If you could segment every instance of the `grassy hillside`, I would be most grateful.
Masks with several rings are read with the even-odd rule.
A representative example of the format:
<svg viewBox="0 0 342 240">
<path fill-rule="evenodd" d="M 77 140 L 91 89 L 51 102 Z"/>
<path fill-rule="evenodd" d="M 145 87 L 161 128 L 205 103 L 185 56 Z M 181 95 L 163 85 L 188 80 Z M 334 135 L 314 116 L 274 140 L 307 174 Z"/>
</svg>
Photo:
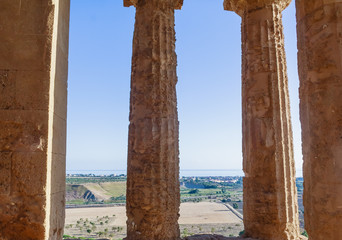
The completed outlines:
<svg viewBox="0 0 342 240">
<path fill-rule="evenodd" d="M 95 196 L 100 200 L 108 200 L 112 197 L 117 197 L 123 195 L 125 195 L 126 187 L 126 183 L 124 182 L 106 182 L 102 183 L 89 183 L 85 184 L 86 187 L 91 191 L 92 191 Z"/>
<path fill-rule="evenodd" d="M 82 185 L 72 184 L 67 184 L 66 187 L 66 191 L 69 192 L 73 192 L 78 195 L 84 195 L 84 194 L 88 189 Z"/>
<path fill-rule="evenodd" d="M 126 195 L 126 182 L 103 182 L 105 183 L 100 183 L 100 186 L 106 191 L 113 197 L 118 197 L 124 195 Z"/>
<path fill-rule="evenodd" d="M 72 184 L 67 184 L 66 187 L 66 200 L 68 204 L 81 204 L 85 201 L 83 197 L 88 190 L 87 188 L 82 185 Z"/>
<path fill-rule="evenodd" d="M 96 202 L 122 202 L 123 198 L 122 197 L 126 195 L 126 182 L 121 181 L 119 182 L 100 182 L 81 184 L 67 184 L 66 188 L 67 204 L 84 204 L 90 201 L 82 198 L 88 190 L 96 197 Z M 121 201 L 115 201 L 119 199 Z"/>
</svg>

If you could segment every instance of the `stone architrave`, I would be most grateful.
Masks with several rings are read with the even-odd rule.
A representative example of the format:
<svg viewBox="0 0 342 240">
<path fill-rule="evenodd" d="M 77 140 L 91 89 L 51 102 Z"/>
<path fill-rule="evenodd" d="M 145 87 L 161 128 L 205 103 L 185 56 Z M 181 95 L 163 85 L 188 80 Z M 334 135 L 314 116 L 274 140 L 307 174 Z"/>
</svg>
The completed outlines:
<svg viewBox="0 0 342 240">
<path fill-rule="evenodd" d="M 300 82 L 300 115 L 302 127 L 302 142 L 304 162 L 304 187 L 305 227 L 311 240 L 342 239 L 342 110 L 342 0 L 296 0 L 297 16 L 298 50 L 298 62 Z"/>
<path fill-rule="evenodd" d="M 281 10 L 286 8 L 290 0 L 282 1 L 266 0 L 262 1 L 246 0 L 225 0 L 224 4 L 225 10 L 234 11 L 242 17 L 242 102 L 243 120 L 243 168 L 245 175 L 243 183 L 244 193 L 244 223 L 246 236 L 268 240 L 299 240 L 299 226 L 297 197 L 295 181 L 295 172 L 293 152 L 292 135 L 285 53 Z"/>
<path fill-rule="evenodd" d="M 66 142 L 66 112 L 69 19 L 69 0 L 0 0 L 0 7 L 0 240 L 48 240 L 62 239 L 64 224 L 65 194 L 65 164 Z"/>
<path fill-rule="evenodd" d="M 174 11 L 182 6 L 182 0 L 125 0 L 123 5 L 128 6 L 134 5 L 136 9 L 136 18 L 133 45 L 132 70 L 131 81 L 129 140 L 128 146 L 127 187 L 127 240 L 149 240 L 153 239 L 172 240 L 179 239 L 180 234 L 178 224 L 180 199 L 179 186 L 179 155 L 178 132 L 179 126 L 177 110 L 176 86 L 177 80 L 176 69 L 177 63 L 175 49 Z"/>
</svg>

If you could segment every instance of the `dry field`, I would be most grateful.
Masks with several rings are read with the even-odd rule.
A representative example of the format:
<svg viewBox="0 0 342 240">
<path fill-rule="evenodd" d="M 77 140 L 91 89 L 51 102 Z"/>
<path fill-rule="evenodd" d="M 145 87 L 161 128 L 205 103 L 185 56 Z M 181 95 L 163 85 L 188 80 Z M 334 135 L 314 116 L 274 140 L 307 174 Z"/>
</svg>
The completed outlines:
<svg viewBox="0 0 342 240">
<path fill-rule="evenodd" d="M 197 203 L 182 203 L 180 209 L 180 215 L 179 224 L 208 224 L 229 223 L 242 223 L 242 221 L 225 206 L 223 204 L 211 202 L 201 202 Z"/>
<path fill-rule="evenodd" d="M 225 206 L 223 204 L 211 202 L 202 202 L 198 203 L 181 203 L 179 222 L 182 236 L 185 236 L 195 234 L 215 233 L 227 236 L 236 236 L 243 227 L 242 221 Z M 101 207 L 99 208 L 86 208 L 66 209 L 66 225 L 65 234 L 72 236 L 94 237 L 99 237 L 99 233 L 102 232 L 101 238 L 105 236 L 114 239 L 120 239 L 125 237 L 125 224 L 126 218 L 125 211 L 125 207 Z M 86 231 L 90 229 L 90 234 Z"/>
</svg>

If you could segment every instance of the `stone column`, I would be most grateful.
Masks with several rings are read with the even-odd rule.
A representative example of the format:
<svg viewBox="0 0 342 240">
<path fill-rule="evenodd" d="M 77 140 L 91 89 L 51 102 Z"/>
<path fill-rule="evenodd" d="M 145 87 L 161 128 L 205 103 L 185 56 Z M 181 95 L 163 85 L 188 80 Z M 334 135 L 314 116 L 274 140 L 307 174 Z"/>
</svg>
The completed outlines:
<svg viewBox="0 0 342 240">
<path fill-rule="evenodd" d="M 0 239 L 5 240 L 23 239 L 27 240 L 62 239 L 64 223 L 65 193 L 66 113 L 68 50 L 69 0 L 0 0 L 0 7 Z"/>
<path fill-rule="evenodd" d="M 127 178 L 127 240 L 146 240 L 157 239 L 170 240 L 179 239 L 180 234 L 178 224 L 180 199 L 179 186 L 179 170 L 178 121 L 176 91 L 177 80 L 176 67 L 174 16 L 174 9 L 180 8 L 183 0 L 152 0 L 148 1 L 140 0 L 124 0 L 125 6 L 135 5 L 136 9 L 136 18 L 133 45 L 130 109 Z"/>
<path fill-rule="evenodd" d="M 308 1 L 296 0 L 297 14 L 298 49 L 300 84 L 300 113 L 302 128 L 302 140 L 304 163 L 304 188 L 305 228 L 308 232 L 310 240 L 342 239 L 342 110 L 342 0 L 312 0 Z"/>
<path fill-rule="evenodd" d="M 271 1 L 225 0 L 224 6 L 226 10 L 234 11 L 242 17 L 242 97 L 243 131 L 243 168 L 245 175 L 243 183 L 244 193 L 244 214 L 245 236 L 267 240 L 299 240 L 299 229 L 297 195 L 295 181 L 295 173 L 289 100 L 282 20 L 282 10 L 286 8 L 290 1 Z"/>
</svg>

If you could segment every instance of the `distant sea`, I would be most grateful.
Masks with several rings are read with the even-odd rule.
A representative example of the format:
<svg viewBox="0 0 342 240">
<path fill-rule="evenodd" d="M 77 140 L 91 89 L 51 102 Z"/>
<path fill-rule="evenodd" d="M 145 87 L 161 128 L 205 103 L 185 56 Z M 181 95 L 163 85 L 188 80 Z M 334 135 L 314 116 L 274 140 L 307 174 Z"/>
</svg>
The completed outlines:
<svg viewBox="0 0 342 240">
<path fill-rule="evenodd" d="M 242 170 L 234 169 L 181 169 L 180 171 L 180 175 L 181 177 L 202 176 L 244 176 L 244 174 Z M 123 174 L 127 175 L 127 170 L 67 170 L 66 173 L 69 174 L 86 174 L 105 175 L 109 175 L 114 174 L 118 175 Z M 302 172 L 299 168 L 296 171 L 296 177 L 302 177 Z"/>
</svg>

